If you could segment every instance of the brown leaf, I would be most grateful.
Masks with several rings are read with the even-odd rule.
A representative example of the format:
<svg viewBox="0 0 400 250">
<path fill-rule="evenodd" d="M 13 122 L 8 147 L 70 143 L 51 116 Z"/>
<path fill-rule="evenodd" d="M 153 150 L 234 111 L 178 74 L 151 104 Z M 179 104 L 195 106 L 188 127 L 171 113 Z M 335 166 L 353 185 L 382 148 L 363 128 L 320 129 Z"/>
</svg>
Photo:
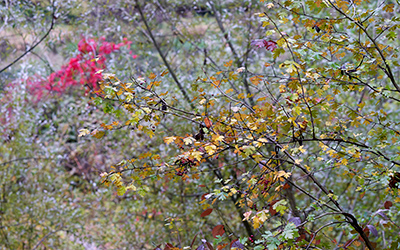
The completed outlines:
<svg viewBox="0 0 400 250">
<path fill-rule="evenodd" d="M 397 188 L 397 183 L 399 183 L 400 181 L 400 173 L 396 173 L 392 176 L 391 177 L 391 178 L 389 182 L 389 187 L 393 189 L 396 188 Z"/>
<path fill-rule="evenodd" d="M 166 245 L 164 249 L 165 250 L 172 250 L 174 248 L 172 244 L 168 243 L 166 243 Z"/>
<path fill-rule="evenodd" d="M 273 201 L 269 204 L 269 211 L 272 217 L 273 216 L 278 213 L 277 212 L 277 211 L 273 209 L 273 205 L 277 202 L 279 201 L 277 200 Z"/>
<path fill-rule="evenodd" d="M 226 244 L 220 245 L 217 246 L 217 250 L 221 250 L 225 248 L 229 243 L 224 243 Z"/>
<path fill-rule="evenodd" d="M 201 217 L 204 217 L 209 215 L 213 210 L 214 209 L 209 208 L 207 209 L 201 213 Z"/>
<path fill-rule="evenodd" d="M 191 243 L 190 247 L 192 248 L 194 244 L 198 234 L 196 234 Z"/>
<path fill-rule="evenodd" d="M 218 235 L 222 236 L 225 232 L 224 227 L 223 225 L 217 225 L 217 227 L 216 225 L 212 231 L 212 234 L 214 238 L 217 238 Z"/>
<path fill-rule="evenodd" d="M 208 250 L 214 250 L 213 246 L 208 242 L 205 243 L 208 248 Z"/>
<path fill-rule="evenodd" d="M 198 141 L 204 140 L 204 133 L 202 129 L 200 129 L 199 133 L 198 133 L 193 137 Z"/>
<path fill-rule="evenodd" d="M 212 125 L 212 123 L 208 117 L 205 117 L 204 122 L 207 128 L 210 128 Z"/>
<path fill-rule="evenodd" d="M 384 205 L 385 209 L 389 209 L 392 205 L 393 207 L 393 203 L 390 201 L 385 201 Z"/>
<path fill-rule="evenodd" d="M 287 183 L 285 183 L 283 187 L 283 189 L 289 189 L 290 187 L 291 186 Z"/>
</svg>

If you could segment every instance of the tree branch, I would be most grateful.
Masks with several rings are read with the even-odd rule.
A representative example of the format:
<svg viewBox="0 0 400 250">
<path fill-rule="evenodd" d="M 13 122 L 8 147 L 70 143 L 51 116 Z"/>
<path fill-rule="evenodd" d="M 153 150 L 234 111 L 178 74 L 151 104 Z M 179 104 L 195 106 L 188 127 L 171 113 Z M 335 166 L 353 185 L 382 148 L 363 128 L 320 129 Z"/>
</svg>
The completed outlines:
<svg viewBox="0 0 400 250">
<path fill-rule="evenodd" d="M 170 65 L 163 54 L 157 42 L 154 37 L 148 24 L 146 18 L 145 18 L 138 0 L 136 0 L 136 8 L 137 8 L 142 19 L 145 25 L 147 31 L 155 47 L 163 61 L 165 65 L 171 74 L 172 77 L 181 92 L 186 100 L 190 105 L 192 109 L 196 109 L 195 108 L 183 86 L 179 81 L 176 76 Z"/>
<path fill-rule="evenodd" d="M 16 63 L 29 53 L 34 49 L 49 35 L 51 31 L 54 27 L 55 21 L 55 8 L 53 4 L 53 6 L 52 21 L 50 27 L 44 36 L 34 45 L 29 49 L 27 50 L 20 56 L 12 62 L 2 69 L 0 70 L 0 74 Z"/>
</svg>

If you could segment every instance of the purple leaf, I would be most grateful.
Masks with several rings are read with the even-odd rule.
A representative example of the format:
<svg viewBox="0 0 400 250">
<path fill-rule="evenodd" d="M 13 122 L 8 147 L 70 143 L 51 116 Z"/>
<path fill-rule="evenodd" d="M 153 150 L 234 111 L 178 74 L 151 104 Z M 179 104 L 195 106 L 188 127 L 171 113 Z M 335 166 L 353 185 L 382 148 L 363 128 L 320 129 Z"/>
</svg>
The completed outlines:
<svg viewBox="0 0 400 250">
<path fill-rule="evenodd" d="M 387 220 L 388 219 L 384 212 L 385 210 L 380 209 L 376 212 L 375 213 L 379 215 L 383 218 Z"/>
<path fill-rule="evenodd" d="M 267 41 L 263 39 L 256 39 L 251 42 L 251 46 L 255 46 L 259 48 L 265 48 L 271 52 L 275 50 L 277 46 L 277 43 L 271 40 Z"/>
<path fill-rule="evenodd" d="M 301 223 L 301 219 L 298 217 L 291 217 L 288 221 L 293 223 L 297 226 L 296 227 L 300 225 Z"/>
<path fill-rule="evenodd" d="M 199 246 L 196 250 L 205 250 L 204 244 L 203 244 Z"/>
<path fill-rule="evenodd" d="M 372 225 L 367 225 L 367 227 L 372 234 L 376 237 L 378 237 L 378 232 L 376 228 Z"/>
<path fill-rule="evenodd" d="M 254 39 L 251 43 L 251 46 L 255 46 L 259 48 L 261 48 L 265 47 L 265 43 L 264 45 L 265 40 L 263 39 L 256 39 L 255 41 Z"/>
<path fill-rule="evenodd" d="M 239 240 L 237 240 L 233 242 L 231 246 L 231 248 L 244 249 L 244 245 L 242 243 L 241 244 Z"/>
</svg>

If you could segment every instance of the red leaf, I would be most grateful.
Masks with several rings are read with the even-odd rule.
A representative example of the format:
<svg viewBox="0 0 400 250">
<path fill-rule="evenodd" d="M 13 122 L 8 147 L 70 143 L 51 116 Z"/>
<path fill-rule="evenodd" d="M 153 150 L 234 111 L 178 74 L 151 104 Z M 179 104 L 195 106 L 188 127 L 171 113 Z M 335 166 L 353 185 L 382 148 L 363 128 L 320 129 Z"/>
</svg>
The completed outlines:
<svg viewBox="0 0 400 250">
<path fill-rule="evenodd" d="M 210 128 L 212 126 L 212 122 L 210 121 L 208 117 L 205 117 L 204 122 L 207 128 Z"/>
<path fill-rule="evenodd" d="M 208 242 L 204 243 L 207 245 L 208 249 L 209 250 L 214 250 L 213 246 Z"/>
<path fill-rule="evenodd" d="M 199 187 L 207 187 L 205 185 L 201 184 L 200 183 Z"/>
<path fill-rule="evenodd" d="M 204 217 L 209 215 L 213 210 L 214 209 L 209 208 L 207 209 L 201 213 L 201 217 Z"/>
<path fill-rule="evenodd" d="M 196 234 L 191 243 L 190 247 L 192 248 L 194 244 L 198 234 Z"/>
<path fill-rule="evenodd" d="M 278 213 L 277 212 L 277 211 L 273 209 L 273 205 L 277 202 L 279 201 L 277 200 L 273 201 L 269 204 L 269 211 L 272 217 L 273 216 Z"/>
<path fill-rule="evenodd" d="M 264 40 L 264 45 L 266 49 L 271 51 L 272 52 L 276 49 L 277 45 L 277 43 L 271 40 L 267 41 Z"/>
<path fill-rule="evenodd" d="M 393 207 L 393 203 L 390 201 L 385 201 L 384 205 L 385 209 L 389 209 L 392 205 Z"/>
<path fill-rule="evenodd" d="M 201 200 L 205 200 L 207 198 L 205 196 L 209 194 L 210 193 L 206 193 L 201 196 Z"/>
<path fill-rule="evenodd" d="M 168 243 L 166 243 L 166 245 L 164 249 L 165 250 L 170 250 L 174 248 L 172 244 Z"/>
<path fill-rule="evenodd" d="M 267 41 L 263 39 L 255 39 L 257 40 L 253 40 L 251 43 L 252 46 L 255 46 L 259 48 L 266 48 L 266 49 L 271 51 L 271 52 L 275 50 L 277 46 L 277 43 L 271 40 Z"/>
<path fill-rule="evenodd" d="M 214 238 L 217 238 L 218 235 L 222 236 L 225 232 L 224 227 L 223 225 L 217 225 L 217 227 L 216 225 L 212 231 L 212 234 Z"/>
</svg>

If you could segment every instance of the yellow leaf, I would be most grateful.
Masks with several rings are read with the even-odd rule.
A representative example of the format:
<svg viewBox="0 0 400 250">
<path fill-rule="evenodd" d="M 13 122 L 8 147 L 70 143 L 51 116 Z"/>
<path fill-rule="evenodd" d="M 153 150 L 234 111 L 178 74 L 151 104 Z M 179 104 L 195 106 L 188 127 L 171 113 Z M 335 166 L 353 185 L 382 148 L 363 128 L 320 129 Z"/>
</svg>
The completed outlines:
<svg viewBox="0 0 400 250">
<path fill-rule="evenodd" d="M 383 7 L 383 9 L 384 11 L 389 12 L 393 12 L 394 10 L 394 4 L 389 4 Z"/>
<path fill-rule="evenodd" d="M 226 67 L 230 67 L 232 64 L 233 60 L 231 60 L 223 65 Z"/>
<path fill-rule="evenodd" d="M 298 149 L 301 153 L 305 153 L 307 151 L 304 149 L 304 145 L 300 146 Z"/>
<path fill-rule="evenodd" d="M 295 164 L 300 165 L 298 164 L 302 164 L 300 163 L 304 160 L 300 159 L 296 159 L 295 162 Z"/>
<path fill-rule="evenodd" d="M 127 189 L 125 190 L 130 190 L 135 191 L 138 189 L 132 184 L 131 184 L 125 188 Z"/>
<path fill-rule="evenodd" d="M 191 156 L 196 159 L 196 160 L 201 161 L 203 153 L 198 151 L 193 151 L 195 152 L 191 152 Z"/>
<path fill-rule="evenodd" d="M 261 76 L 253 76 L 255 77 L 251 77 L 250 80 L 252 83 L 253 84 L 257 86 L 260 82 L 261 80 L 262 82 L 262 80 Z"/>
<path fill-rule="evenodd" d="M 186 146 L 187 145 L 191 144 L 196 140 L 194 138 L 190 136 L 191 137 L 184 138 L 183 140 Z"/>
<path fill-rule="evenodd" d="M 289 178 L 291 175 L 291 173 L 287 172 L 281 170 L 280 172 L 279 170 L 276 176 L 276 178 L 282 178 L 280 177 Z"/>
<path fill-rule="evenodd" d="M 263 223 L 268 219 L 267 215 L 267 211 L 264 210 L 256 214 L 258 215 L 261 222 Z"/>
<path fill-rule="evenodd" d="M 164 140 L 165 143 L 169 144 L 175 141 L 176 139 L 177 138 L 173 136 L 171 137 L 165 137 Z"/>
<path fill-rule="evenodd" d="M 80 128 L 78 137 L 81 137 L 86 135 L 90 133 L 91 132 L 87 129 L 81 129 Z"/>
<path fill-rule="evenodd" d="M 96 130 L 91 133 L 93 137 L 98 138 L 96 139 L 101 139 L 105 134 L 105 132 L 104 131 L 100 131 Z"/>
<path fill-rule="evenodd" d="M 152 72 L 149 76 L 150 79 L 152 80 L 156 78 L 156 75 L 153 73 Z"/>
<path fill-rule="evenodd" d="M 268 143 L 268 140 L 264 138 L 260 138 L 256 141 L 258 141 L 262 143 Z"/>
<path fill-rule="evenodd" d="M 212 138 L 214 141 L 221 142 L 224 140 L 224 136 L 220 135 L 216 134 L 218 135 L 213 135 Z"/>
<path fill-rule="evenodd" d="M 254 229 L 256 229 L 260 227 L 262 223 L 261 223 L 260 219 L 256 216 L 255 216 L 251 219 L 253 219 L 253 225 Z"/>
<path fill-rule="evenodd" d="M 289 148 L 289 145 L 286 145 L 282 147 L 281 151 L 283 152 Z"/>
<path fill-rule="evenodd" d="M 141 109 L 147 113 L 147 114 L 151 113 L 151 109 L 150 109 L 146 107 Z"/>
<path fill-rule="evenodd" d="M 216 146 L 211 144 L 212 145 L 209 145 L 205 146 L 205 151 L 206 149 L 207 154 L 212 155 L 216 152 Z"/>
<path fill-rule="evenodd" d="M 281 94 L 282 93 L 286 92 L 285 87 L 286 89 L 286 86 L 282 84 L 279 86 L 279 90 Z"/>
</svg>

